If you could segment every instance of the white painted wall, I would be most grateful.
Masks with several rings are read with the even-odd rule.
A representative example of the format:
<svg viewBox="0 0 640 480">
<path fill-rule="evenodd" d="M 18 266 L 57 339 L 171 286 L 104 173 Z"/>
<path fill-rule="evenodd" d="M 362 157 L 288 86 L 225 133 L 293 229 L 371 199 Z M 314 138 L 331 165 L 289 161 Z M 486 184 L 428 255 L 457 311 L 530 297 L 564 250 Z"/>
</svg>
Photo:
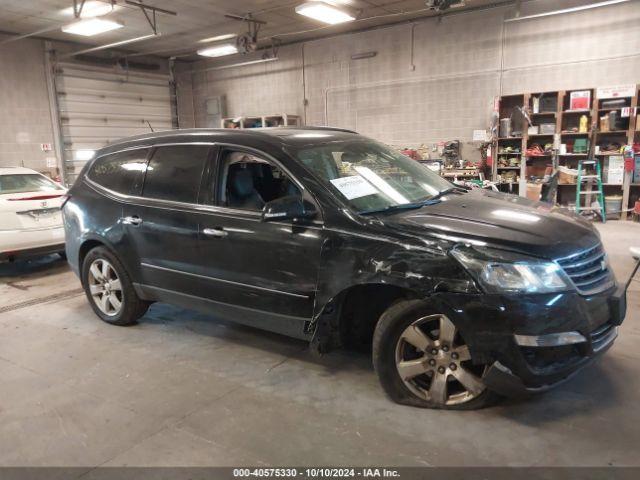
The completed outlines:
<svg viewBox="0 0 640 480">
<path fill-rule="evenodd" d="M 53 144 L 53 135 L 44 65 L 44 41 L 26 39 L 0 46 L 0 166 L 23 166 L 40 170 L 46 169 L 46 156 L 55 156 L 55 152 L 43 152 L 40 147 L 41 143 Z M 0 40 L 7 38 L 0 35 Z"/>
<path fill-rule="evenodd" d="M 502 8 L 423 21 L 314 41 L 281 48 L 277 62 L 222 70 L 201 71 L 211 66 L 249 60 L 254 57 L 180 65 L 178 69 L 178 108 L 181 127 L 206 126 L 205 99 L 220 95 L 226 96 L 228 116 L 283 112 L 304 115 L 307 124 L 340 126 L 357 130 L 391 144 L 412 146 L 452 139 L 470 140 L 473 130 L 487 127 L 494 96 L 502 94 L 588 87 L 640 82 L 640 9 L 637 1 L 597 9 L 518 22 L 503 23 L 504 15 L 512 15 L 512 9 Z M 561 2 L 540 1 L 524 5 L 530 10 L 557 9 Z M 371 59 L 352 60 L 350 55 L 376 50 L 377 55 Z M 411 38 L 414 29 L 414 54 L 411 58 Z"/>
</svg>

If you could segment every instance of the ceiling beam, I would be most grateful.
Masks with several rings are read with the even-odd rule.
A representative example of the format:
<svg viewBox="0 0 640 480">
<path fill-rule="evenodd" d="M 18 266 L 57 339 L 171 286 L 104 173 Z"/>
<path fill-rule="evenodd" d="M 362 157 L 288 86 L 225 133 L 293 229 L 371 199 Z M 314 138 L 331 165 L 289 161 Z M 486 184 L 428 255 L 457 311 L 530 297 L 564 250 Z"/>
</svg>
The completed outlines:
<svg viewBox="0 0 640 480">
<path fill-rule="evenodd" d="M 157 7 L 147 5 L 136 1 L 130 0 L 125 0 L 126 4 L 140 8 L 149 24 L 154 34 L 154 35 L 158 35 L 157 20 L 156 13 L 159 13 L 173 16 L 177 16 L 177 12 L 164 9 Z M 149 10 L 151 13 L 151 18 L 149 15 Z"/>
</svg>

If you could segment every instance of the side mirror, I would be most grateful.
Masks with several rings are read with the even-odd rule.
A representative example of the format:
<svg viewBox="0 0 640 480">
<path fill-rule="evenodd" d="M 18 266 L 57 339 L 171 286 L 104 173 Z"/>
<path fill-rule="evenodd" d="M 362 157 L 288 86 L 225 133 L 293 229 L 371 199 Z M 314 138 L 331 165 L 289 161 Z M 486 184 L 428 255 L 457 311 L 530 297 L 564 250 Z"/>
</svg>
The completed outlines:
<svg viewBox="0 0 640 480">
<path fill-rule="evenodd" d="M 262 221 L 279 221 L 290 220 L 311 219 L 318 215 L 314 205 L 297 196 L 286 196 L 267 203 L 264 207 L 262 213 Z"/>
<path fill-rule="evenodd" d="M 640 247 L 630 247 L 630 252 L 633 258 L 636 260 L 640 261 Z"/>
</svg>

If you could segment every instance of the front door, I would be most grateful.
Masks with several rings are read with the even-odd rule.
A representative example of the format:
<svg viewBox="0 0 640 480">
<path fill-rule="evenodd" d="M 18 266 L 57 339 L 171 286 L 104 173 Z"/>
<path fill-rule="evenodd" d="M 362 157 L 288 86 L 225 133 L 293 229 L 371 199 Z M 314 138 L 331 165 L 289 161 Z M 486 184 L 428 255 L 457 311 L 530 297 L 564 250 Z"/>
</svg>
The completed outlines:
<svg viewBox="0 0 640 480">
<path fill-rule="evenodd" d="M 220 150 L 217 171 L 210 188 L 216 192 L 212 210 L 200 219 L 200 247 L 203 275 L 206 279 L 208 296 L 212 300 L 237 307 L 234 320 L 296 336 L 302 335 L 304 323 L 312 318 L 323 237 L 320 219 L 306 225 L 295 225 L 290 222 L 261 222 L 261 212 L 265 203 L 280 197 L 303 194 L 295 180 L 291 178 L 272 160 L 238 149 L 226 149 Z"/>
</svg>

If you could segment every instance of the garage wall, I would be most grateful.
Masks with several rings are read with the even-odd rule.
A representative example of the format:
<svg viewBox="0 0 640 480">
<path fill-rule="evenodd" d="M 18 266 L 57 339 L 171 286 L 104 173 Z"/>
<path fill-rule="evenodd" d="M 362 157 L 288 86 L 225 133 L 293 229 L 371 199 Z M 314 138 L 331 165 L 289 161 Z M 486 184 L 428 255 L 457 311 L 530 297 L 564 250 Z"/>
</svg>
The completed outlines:
<svg viewBox="0 0 640 480">
<path fill-rule="evenodd" d="M 505 94 L 533 91 L 556 90 L 573 88 L 612 85 L 623 83 L 640 83 L 640 4 L 633 2 L 563 15 L 528 21 L 505 23 L 505 40 L 503 88 Z"/>
<path fill-rule="evenodd" d="M 303 88 L 302 45 L 294 45 L 281 48 L 278 53 L 279 60 L 272 62 L 261 63 L 235 68 L 211 69 L 207 62 L 198 62 L 192 71 L 190 64 L 177 65 L 177 71 L 182 73 L 176 75 L 178 114 L 181 128 L 194 127 L 219 127 L 219 124 L 210 124 L 205 100 L 223 95 L 227 116 L 255 115 L 274 113 L 303 114 L 304 89 Z M 257 60 L 258 56 L 241 57 L 242 62 Z M 217 66 L 225 66 L 224 61 Z M 236 57 L 232 62 L 239 62 Z"/>
<path fill-rule="evenodd" d="M 221 95 L 226 96 L 228 116 L 236 116 L 281 111 L 302 114 L 308 124 L 341 126 L 354 129 L 395 145 L 417 145 L 452 139 L 470 140 L 473 129 L 484 129 L 488 124 L 493 98 L 501 94 L 640 82 L 640 10 L 635 2 L 526 21 L 504 23 L 502 19 L 513 11 L 503 8 L 433 19 L 309 42 L 280 49 L 278 62 L 223 70 L 200 71 L 224 63 L 208 61 L 179 65 L 177 74 L 180 127 L 206 126 L 206 98 Z M 523 15 L 558 8 L 558 2 L 539 1 L 523 4 Z M 373 51 L 378 52 L 374 58 L 352 60 L 350 55 Z"/>
<path fill-rule="evenodd" d="M 40 147 L 41 142 L 53 144 L 54 139 L 50 113 L 44 64 L 44 45 L 42 41 L 25 39 L 0 46 L 0 166 L 22 166 L 39 170 L 46 169 L 46 157 L 55 155 L 51 152 L 43 152 Z M 0 41 L 7 37 L 0 35 Z"/>
<path fill-rule="evenodd" d="M 354 129 L 395 145 L 410 145 L 455 138 L 464 139 L 470 138 L 473 128 L 483 128 L 488 120 L 488 112 L 499 83 L 498 69 L 500 64 L 500 19 L 494 11 L 448 18 L 439 23 L 434 20 L 424 22 L 312 42 L 305 45 L 305 68 L 308 91 L 307 121 L 311 124 L 327 124 Z M 351 60 L 351 55 L 371 51 L 377 52 L 376 58 Z M 413 59 L 410 53 L 413 34 Z"/>
</svg>

